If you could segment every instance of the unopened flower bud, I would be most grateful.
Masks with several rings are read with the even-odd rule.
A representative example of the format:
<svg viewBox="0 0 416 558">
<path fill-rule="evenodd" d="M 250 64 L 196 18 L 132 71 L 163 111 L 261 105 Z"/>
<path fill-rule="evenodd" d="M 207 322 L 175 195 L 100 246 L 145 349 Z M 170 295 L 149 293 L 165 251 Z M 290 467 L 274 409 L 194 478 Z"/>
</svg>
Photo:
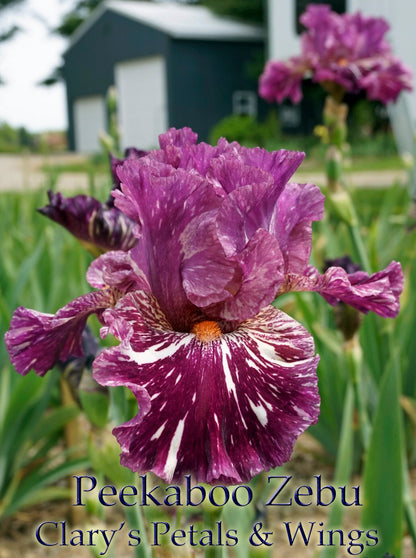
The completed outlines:
<svg viewBox="0 0 416 558">
<path fill-rule="evenodd" d="M 347 191 L 338 189 L 340 190 L 332 192 L 327 197 L 332 213 L 333 211 L 339 218 L 350 226 L 354 226 L 356 223 L 356 213 L 353 204 L 352 200 Z"/>
</svg>

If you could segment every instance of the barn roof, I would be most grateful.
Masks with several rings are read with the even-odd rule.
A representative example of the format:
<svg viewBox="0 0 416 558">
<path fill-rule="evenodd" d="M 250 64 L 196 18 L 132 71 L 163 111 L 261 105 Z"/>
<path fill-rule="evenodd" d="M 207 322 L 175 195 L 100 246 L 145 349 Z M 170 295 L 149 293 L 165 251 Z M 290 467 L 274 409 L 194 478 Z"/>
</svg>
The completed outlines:
<svg viewBox="0 0 416 558">
<path fill-rule="evenodd" d="M 205 6 L 195 5 L 185 5 L 170 1 L 146 2 L 134 0 L 106 0 L 93 13 L 78 29 L 74 34 L 70 43 L 69 49 L 76 43 L 101 16 L 104 12 L 108 11 L 116 13 L 143 24 L 149 26 L 176 38 L 207 40 L 256 40 L 264 38 L 265 34 L 264 29 L 260 26 L 243 23 L 230 18 L 221 17 L 214 14 Z"/>
</svg>

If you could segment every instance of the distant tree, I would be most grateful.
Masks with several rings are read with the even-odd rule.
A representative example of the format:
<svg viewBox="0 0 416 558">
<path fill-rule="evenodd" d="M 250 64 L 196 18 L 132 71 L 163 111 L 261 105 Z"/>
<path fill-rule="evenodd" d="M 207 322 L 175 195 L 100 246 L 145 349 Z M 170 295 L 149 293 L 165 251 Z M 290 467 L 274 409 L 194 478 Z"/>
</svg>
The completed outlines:
<svg viewBox="0 0 416 558">
<path fill-rule="evenodd" d="M 70 37 L 75 31 L 91 13 L 95 9 L 105 0 L 78 0 L 78 1 L 70 12 L 66 14 L 60 24 L 55 30 L 59 34 L 64 37 Z"/>
<path fill-rule="evenodd" d="M 64 15 L 62 21 L 54 30 L 54 32 L 65 38 L 71 37 L 76 30 L 104 0 L 78 0 L 70 12 Z M 62 66 L 58 66 L 52 70 L 51 74 L 45 78 L 40 83 L 39 85 L 50 86 L 62 80 Z"/>
<path fill-rule="evenodd" d="M 0 43 L 10 39 L 19 29 L 15 24 L 5 29 L 0 28 Z M 0 14 L 6 11 L 7 8 L 10 8 L 15 5 L 22 2 L 24 0 L 0 0 Z"/>
<path fill-rule="evenodd" d="M 10 39 L 19 31 L 19 27 L 16 25 L 12 25 L 4 29 L 0 26 L 0 44 Z M 0 15 L 8 9 L 17 4 L 22 2 L 24 0 L 0 0 Z M 0 85 L 4 83 L 0 75 Z"/>
<path fill-rule="evenodd" d="M 22 0 L 0 0 L 0 11 L 4 9 L 20 2 L 22 2 Z"/>
<path fill-rule="evenodd" d="M 262 23 L 265 19 L 265 0 L 200 0 L 200 3 L 206 6 L 219 15 L 225 15 L 234 17 L 252 23 Z"/>
</svg>

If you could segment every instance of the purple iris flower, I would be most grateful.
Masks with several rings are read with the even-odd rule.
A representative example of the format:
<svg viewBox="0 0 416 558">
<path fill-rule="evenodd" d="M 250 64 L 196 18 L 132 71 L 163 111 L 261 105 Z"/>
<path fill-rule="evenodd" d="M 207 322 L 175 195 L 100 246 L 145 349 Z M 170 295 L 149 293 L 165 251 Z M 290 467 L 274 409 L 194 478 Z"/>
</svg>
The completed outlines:
<svg viewBox="0 0 416 558">
<path fill-rule="evenodd" d="M 390 26 L 383 18 L 365 17 L 359 12 L 352 14 L 347 13 L 340 15 L 332 11 L 328 5 L 310 4 L 300 19 L 306 30 L 301 37 L 301 55 L 293 57 L 286 61 L 268 61 L 259 82 L 259 95 L 271 102 L 281 102 L 287 97 L 294 103 L 298 103 L 302 97 L 301 83 L 303 78 L 308 77 L 319 83 L 332 94 L 341 95 L 346 92 L 357 93 L 364 90 L 369 99 L 381 101 L 385 104 L 396 100 L 401 90 L 412 90 L 411 71 L 399 59 L 392 54 L 391 47 L 384 37 Z"/>
<path fill-rule="evenodd" d="M 51 316 L 22 308 L 16 309 L 5 341 L 13 364 L 22 375 L 33 369 L 41 375 L 74 351 L 80 353 L 80 333 L 89 314 L 95 313 L 103 325 L 101 335 L 113 334 L 120 345 L 103 350 L 93 363 L 94 378 L 104 386 L 127 386 L 138 400 L 139 412 L 132 420 L 113 429 L 121 448 L 121 463 L 136 472 L 153 472 L 170 483 L 191 472 L 199 481 L 238 483 L 289 460 L 296 438 L 319 417 L 319 399 L 316 370 L 319 358 L 315 353 L 313 337 L 303 326 L 271 304 L 277 295 L 292 290 L 318 291 L 333 305 L 342 300 L 362 311 L 393 317 L 398 313 L 403 280 L 400 264 L 393 261 L 385 270 L 370 276 L 362 271 L 349 274 L 340 267 L 331 267 L 322 275 L 309 265 L 313 222 L 323 217 L 324 196 L 315 185 L 287 182 L 304 158 L 304 153 L 282 150 L 270 153 L 260 148 L 249 149 L 222 139 L 214 146 L 197 142 L 197 136 L 188 127 L 180 130 L 171 129 L 160 137 L 160 148 L 139 159 L 125 161 L 118 170 L 122 189 L 114 191 L 115 205 L 135 223 L 136 245 L 128 252 L 112 251 L 93 261 L 86 277 L 96 291 L 78 298 Z"/>
<path fill-rule="evenodd" d="M 60 193 L 49 191 L 48 195 L 50 203 L 38 211 L 65 228 L 72 234 L 95 256 L 111 250 L 120 250 L 127 251 L 134 246 L 137 241 L 133 233 L 135 223 L 118 209 L 114 207 L 114 199 L 111 194 L 104 204 L 92 196 L 80 195 L 66 198 Z M 119 159 L 110 154 L 110 162 L 113 185 L 113 190 L 120 187 L 117 170 L 127 159 L 137 159 L 143 157 L 147 152 L 128 147 L 125 152 L 125 158 Z"/>
</svg>

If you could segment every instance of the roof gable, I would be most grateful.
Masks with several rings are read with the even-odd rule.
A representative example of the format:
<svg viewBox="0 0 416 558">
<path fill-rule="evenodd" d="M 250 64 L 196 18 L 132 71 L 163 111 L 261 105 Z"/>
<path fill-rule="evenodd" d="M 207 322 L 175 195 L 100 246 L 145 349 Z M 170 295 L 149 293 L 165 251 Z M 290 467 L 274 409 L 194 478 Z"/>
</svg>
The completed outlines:
<svg viewBox="0 0 416 558">
<path fill-rule="evenodd" d="M 259 26 L 242 23 L 233 19 L 217 16 L 204 6 L 196 5 L 185 5 L 170 1 L 146 2 L 131 0 L 106 0 L 93 13 L 78 29 L 72 37 L 69 48 L 76 43 L 101 16 L 105 11 L 111 11 L 118 14 L 158 30 L 174 38 L 209 40 L 256 40 L 263 39 L 265 35 L 264 29 Z"/>
</svg>

